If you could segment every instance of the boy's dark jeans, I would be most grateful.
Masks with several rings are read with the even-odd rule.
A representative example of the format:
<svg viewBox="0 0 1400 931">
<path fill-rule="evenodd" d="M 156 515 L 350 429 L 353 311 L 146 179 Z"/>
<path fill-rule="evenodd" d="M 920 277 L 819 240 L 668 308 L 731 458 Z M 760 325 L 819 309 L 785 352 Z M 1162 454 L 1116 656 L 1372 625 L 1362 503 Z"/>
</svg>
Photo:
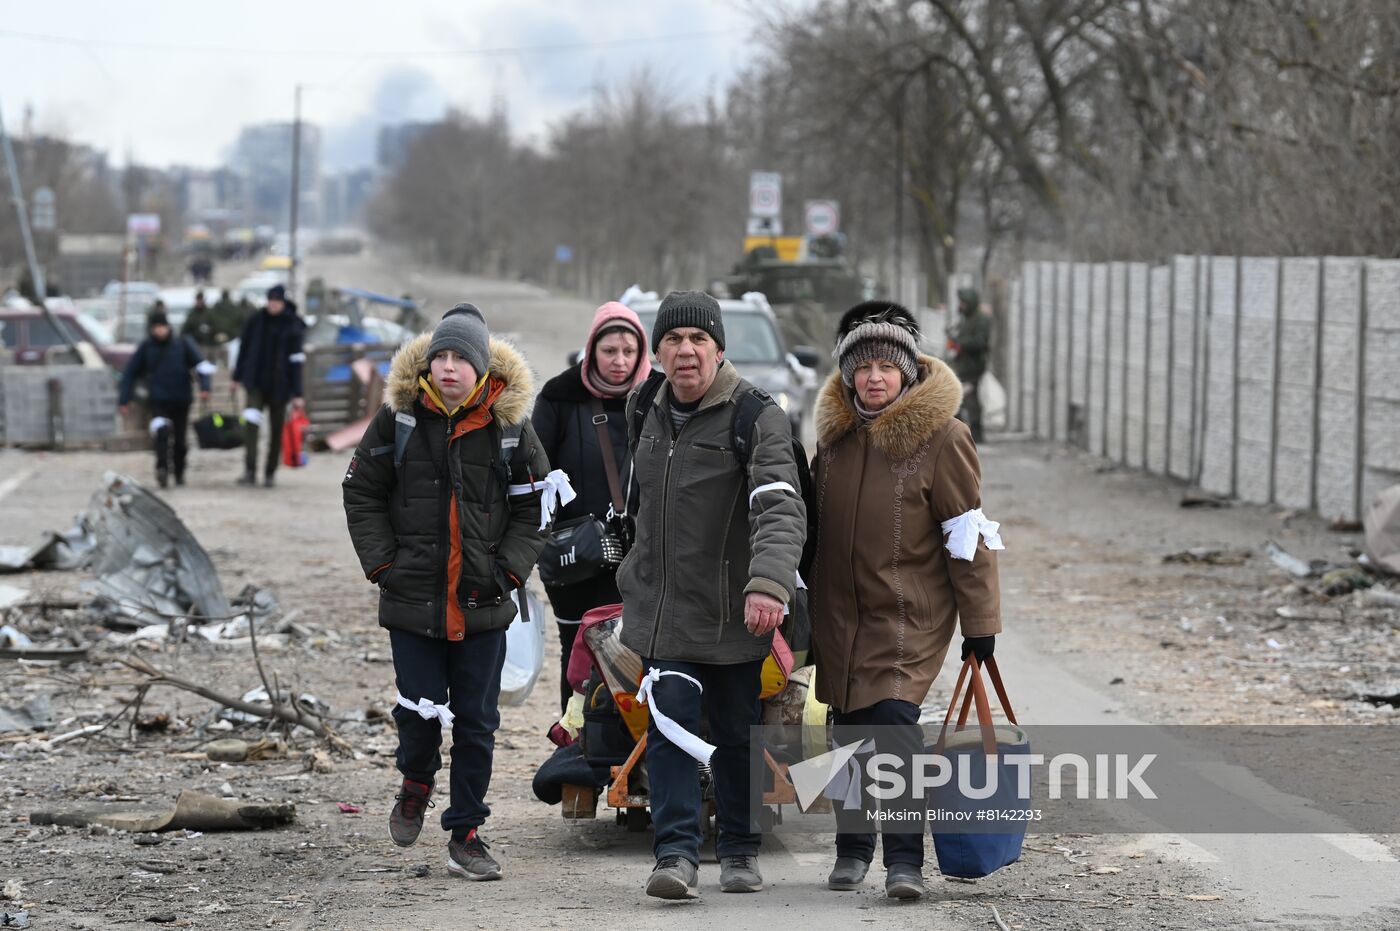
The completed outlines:
<svg viewBox="0 0 1400 931">
<path fill-rule="evenodd" d="M 490 812 L 485 800 L 491 777 L 495 732 L 499 725 L 498 699 L 506 645 L 505 630 L 468 634 L 460 641 L 433 638 L 391 629 L 390 636 L 398 693 L 414 704 L 424 697 L 436 704 L 447 704 L 453 714 L 450 780 L 450 804 L 440 817 L 444 831 L 463 833 L 484 823 Z M 399 731 L 398 768 L 406 778 L 430 784 L 441 767 L 442 722 L 436 717 L 425 719 L 417 712 L 396 704 L 392 712 Z"/>
</svg>

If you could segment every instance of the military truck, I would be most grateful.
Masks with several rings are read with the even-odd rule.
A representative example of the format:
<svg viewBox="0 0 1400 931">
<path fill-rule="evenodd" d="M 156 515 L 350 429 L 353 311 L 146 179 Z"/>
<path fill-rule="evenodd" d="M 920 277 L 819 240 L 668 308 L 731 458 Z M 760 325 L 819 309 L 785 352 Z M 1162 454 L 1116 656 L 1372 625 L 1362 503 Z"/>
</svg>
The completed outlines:
<svg viewBox="0 0 1400 931">
<path fill-rule="evenodd" d="M 876 297 L 874 281 L 860 275 L 841 258 L 839 245 L 819 239 L 809 244 L 805 256 L 789 259 L 780 258 L 778 249 L 768 244 L 752 245 L 730 273 L 714 282 L 716 289 L 737 298 L 749 292 L 759 292 L 766 296 L 787 344 L 826 347 L 832 346 L 839 316 L 856 303 Z M 828 372 L 833 364 L 828 352 L 821 352 L 819 372 Z"/>
</svg>

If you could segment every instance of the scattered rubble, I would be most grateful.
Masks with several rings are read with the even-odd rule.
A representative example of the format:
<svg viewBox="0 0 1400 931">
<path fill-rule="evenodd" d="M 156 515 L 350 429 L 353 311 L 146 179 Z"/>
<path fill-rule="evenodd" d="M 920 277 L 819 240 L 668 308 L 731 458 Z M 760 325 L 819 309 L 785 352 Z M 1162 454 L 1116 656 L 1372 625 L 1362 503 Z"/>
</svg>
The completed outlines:
<svg viewBox="0 0 1400 931">
<path fill-rule="evenodd" d="M 1266 541 L 1265 551 L 1276 566 L 1293 576 L 1297 578 L 1308 578 L 1315 574 L 1319 567 L 1301 560 L 1285 551 L 1274 540 Z"/>
<path fill-rule="evenodd" d="M 1400 485 L 1394 485 L 1381 492 L 1368 509 L 1364 517 L 1365 545 L 1366 553 L 1372 565 L 1385 572 L 1400 576 Z"/>
<path fill-rule="evenodd" d="M 52 722 L 51 695 L 44 693 L 33 697 L 24 703 L 13 707 L 0 707 L 0 734 L 48 729 Z"/>
<path fill-rule="evenodd" d="M 1247 551 L 1219 549 L 1206 547 L 1196 547 L 1169 554 L 1162 559 L 1166 563 L 1197 564 L 1223 566 L 1236 566 L 1245 564 L 1253 555 Z"/>
<path fill-rule="evenodd" d="M 266 829 L 288 825 L 295 821 L 295 805 L 288 803 L 265 804 L 244 802 L 220 798 L 190 790 L 182 790 L 173 805 L 155 809 L 106 804 L 57 810 L 43 810 L 31 812 L 29 818 L 30 825 L 57 825 L 69 827 L 86 827 L 96 825 L 129 832 L 160 832 L 178 830 L 205 831 Z"/>
<path fill-rule="evenodd" d="M 1223 497 L 1199 490 L 1191 490 L 1184 494 L 1180 501 L 1180 507 L 1188 509 L 1197 508 L 1226 508 L 1231 507 L 1233 502 L 1229 498 Z"/>
</svg>

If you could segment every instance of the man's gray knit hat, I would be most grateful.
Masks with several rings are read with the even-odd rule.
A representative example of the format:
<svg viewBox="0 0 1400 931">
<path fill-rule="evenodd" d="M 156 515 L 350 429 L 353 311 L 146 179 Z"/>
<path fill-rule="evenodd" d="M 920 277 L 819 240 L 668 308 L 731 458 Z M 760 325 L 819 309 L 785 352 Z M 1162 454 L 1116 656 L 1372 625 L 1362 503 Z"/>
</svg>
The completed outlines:
<svg viewBox="0 0 1400 931">
<path fill-rule="evenodd" d="M 918 377 L 917 361 L 919 327 L 913 315 L 901 305 L 886 301 L 872 301 L 855 306 L 843 316 L 838 328 L 838 342 L 834 354 L 845 385 L 852 386 L 856 368 L 862 363 L 880 360 L 892 363 L 901 371 L 905 388 L 914 384 Z"/>
<path fill-rule="evenodd" d="M 694 327 L 704 330 L 714 339 L 720 350 L 725 348 L 724 330 L 720 305 L 716 299 L 704 291 L 693 290 L 689 291 L 671 291 L 661 302 L 652 333 L 652 347 L 659 347 L 663 336 L 670 330 L 683 327 Z"/>
<path fill-rule="evenodd" d="M 474 304 L 463 302 L 456 305 L 446 312 L 434 331 L 427 355 L 429 362 L 439 352 L 451 349 L 470 362 L 479 379 L 488 371 L 490 356 L 488 327 L 480 310 Z"/>
</svg>

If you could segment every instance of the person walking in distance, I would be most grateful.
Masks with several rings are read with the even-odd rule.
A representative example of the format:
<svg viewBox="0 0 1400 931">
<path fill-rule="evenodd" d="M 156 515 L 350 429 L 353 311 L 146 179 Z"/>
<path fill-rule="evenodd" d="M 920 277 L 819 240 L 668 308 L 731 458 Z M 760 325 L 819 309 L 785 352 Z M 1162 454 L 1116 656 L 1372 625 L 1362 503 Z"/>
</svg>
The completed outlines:
<svg viewBox="0 0 1400 931">
<path fill-rule="evenodd" d="M 971 287 L 958 290 L 958 322 L 950 337 L 949 345 L 953 353 L 952 368 L 962 384 L 963 396 L 962 414 L 969 426 L 973 440 L 978 443 L 983 442 L 982 409 L 978 391 L 980 382 L 987 370 L 992 338 L 992 320 L 981 308 L 979 292 Z"/>
<path fill-rule="evenodd" d="M 150 428 L 156 461 L 156 476 L 160 488 L 167 488 L 172 473 L 177 486 L 185 483 L 189 413 L 192 401 L 191 375 L 198 378 L 200 399 L 207 402 L 214 366 L 203 357 L 194 342 L 188 337 L 176 337 L 164 310 L 156 307 L 147 316 L 147 337 L 137 348 L 123 373 L 119 393 L 120 413 L 127 416 L 137 381 L 145 381 L 151 417 Z"/>
<path fill-rule="evenodd" d="M 245 427 L 245 470 L 238 483 L 251 486 L 257 483 L 258 442 L 262 426 L 267 425 L 268 440 L 263 483 L 271 488 L 280 459 L 282 431 L 288 404 L 297 409 L 303 408 L 303 370 L 306 357 L 303 348 L 304 321 L 297 313 L 296 303 L 287 300 L 283 286 L 277 285 L 268 290 L 266 307 L 249 317 L 243 327 L 233 379 L 234 388 L 243 387 L 247 395 L 243 416 Z"/>
</svg>

